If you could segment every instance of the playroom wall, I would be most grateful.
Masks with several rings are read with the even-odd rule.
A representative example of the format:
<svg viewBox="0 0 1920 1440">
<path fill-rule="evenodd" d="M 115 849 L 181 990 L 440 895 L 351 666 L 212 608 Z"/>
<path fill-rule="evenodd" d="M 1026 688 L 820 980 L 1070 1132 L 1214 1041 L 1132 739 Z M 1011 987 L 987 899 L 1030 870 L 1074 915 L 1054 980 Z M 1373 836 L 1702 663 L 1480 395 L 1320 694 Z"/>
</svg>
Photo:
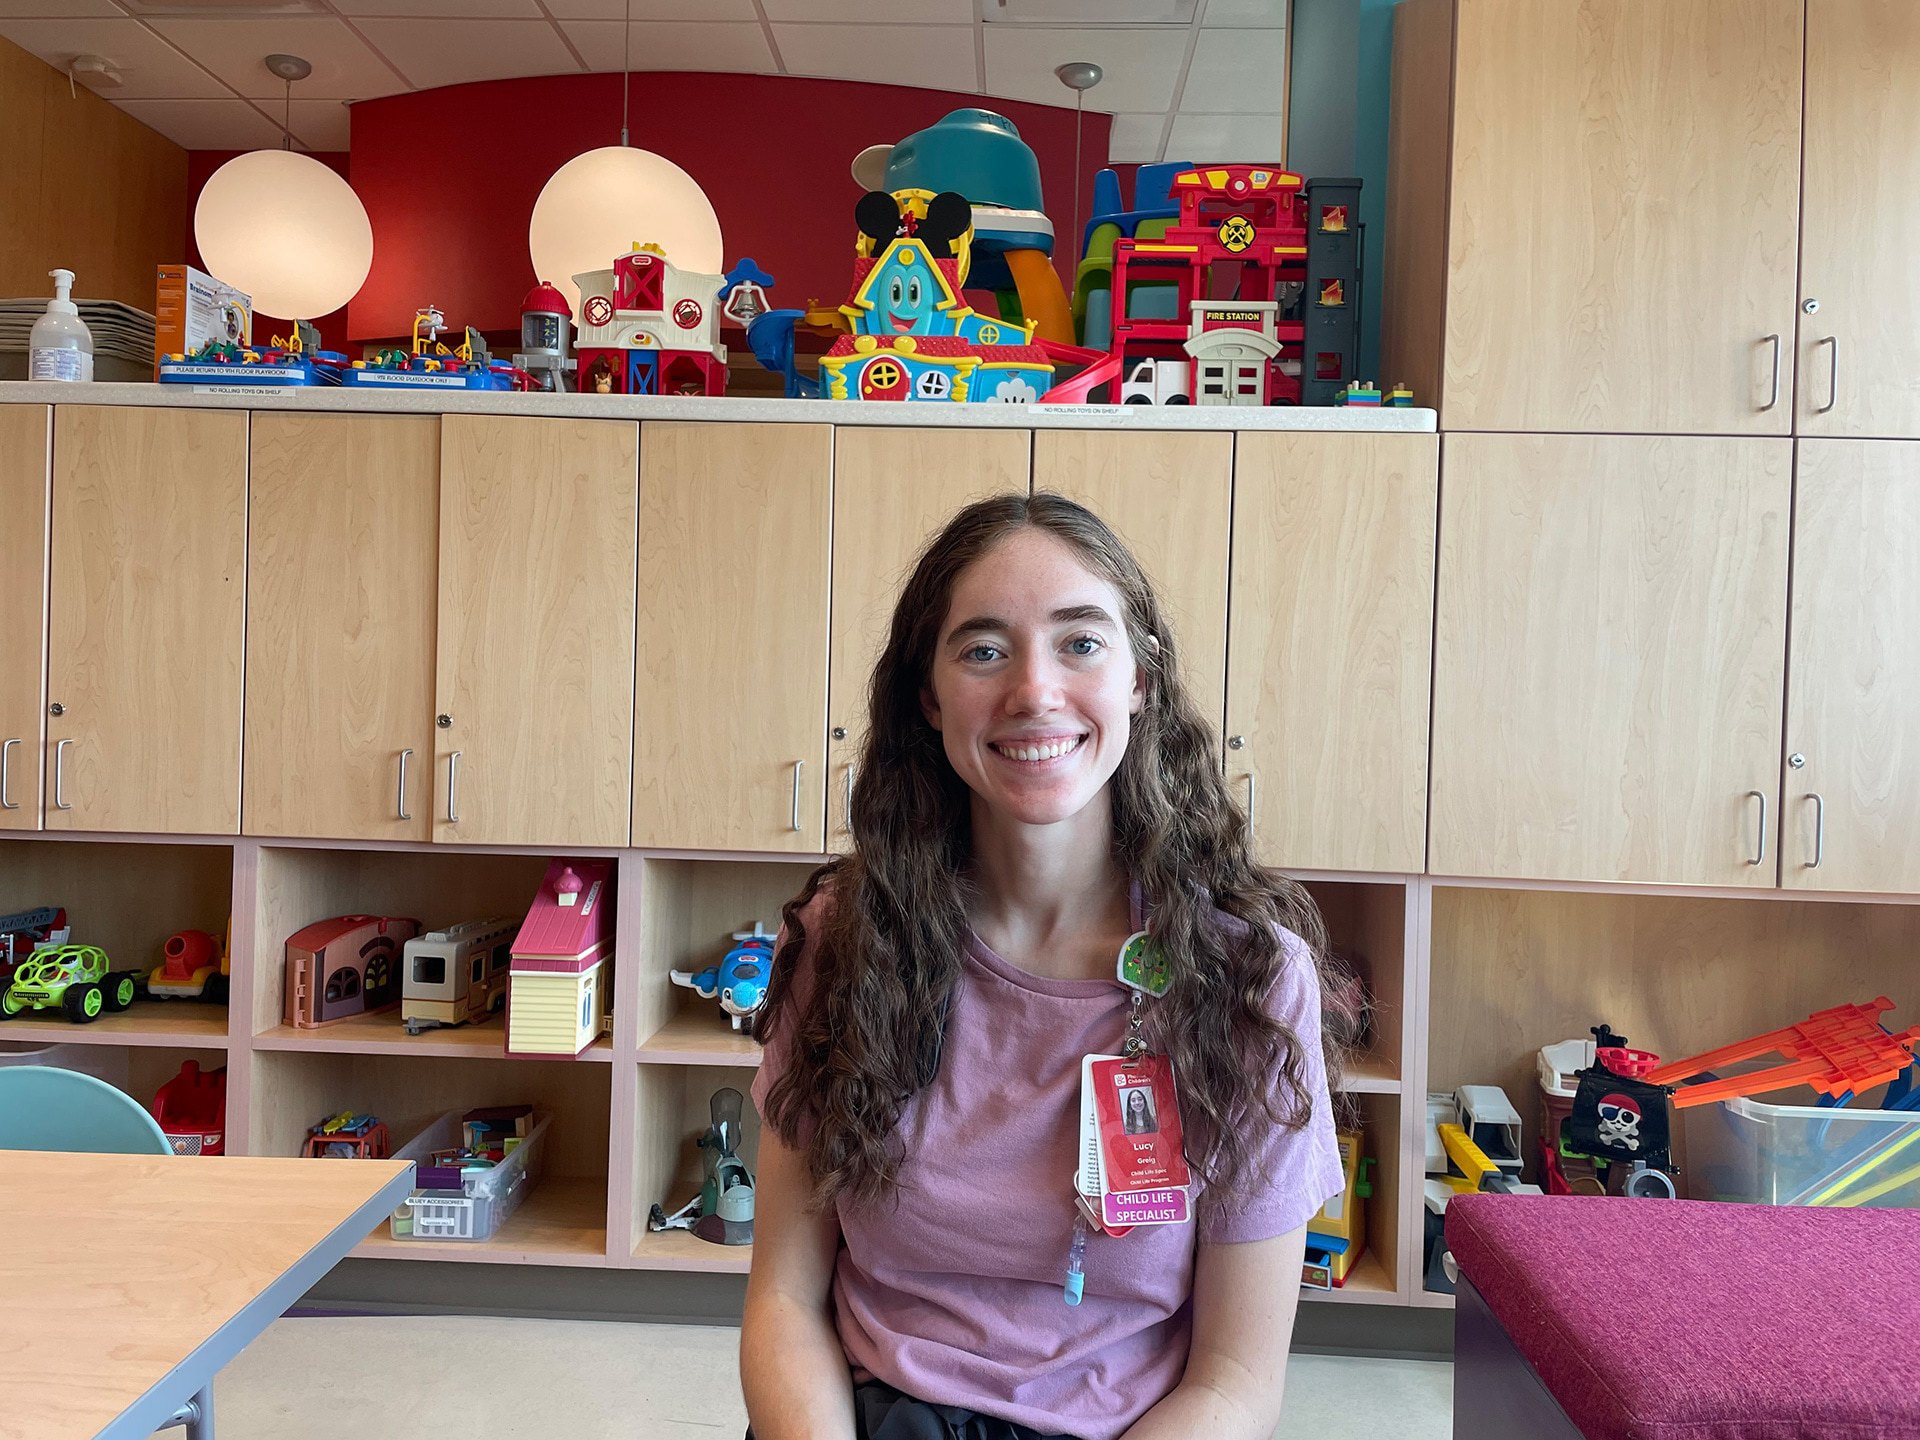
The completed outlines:
<svg viewBox="0 0 1920 1440">
<path fill-rule="evenodd" d="M 0 38 L 0 200 L 0 296 L 42 296 L 52 293 L 46 272 L 55 265 L 75 270 L 78 296 L 114 299 L 151 310 L 154 301 L 156 264 L 179 259 L 179 240 L 189 216 L 186 151 L 84 88 L 70 92 L 68 77 L 11 43 Z"/>
</svg>

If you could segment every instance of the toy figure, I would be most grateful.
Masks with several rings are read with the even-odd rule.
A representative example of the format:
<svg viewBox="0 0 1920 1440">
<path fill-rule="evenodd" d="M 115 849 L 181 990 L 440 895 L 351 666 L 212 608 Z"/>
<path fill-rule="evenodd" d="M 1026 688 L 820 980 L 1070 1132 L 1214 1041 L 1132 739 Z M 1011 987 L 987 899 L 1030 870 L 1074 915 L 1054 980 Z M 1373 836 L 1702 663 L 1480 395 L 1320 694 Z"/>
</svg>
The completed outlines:
<svg viewBox="0 0 1920 1440">
<path fill-rule="evenodd" d="M 648 1229 L 655 1233 L 670 1229 L 687 1229 L 703 1240 L 722 1245 L 749 1245 L 753 1240 L 754 1184 L 751 1174 L 737 1152 L 741 1137 L 742 1094 L 729 1086 L 714 1093 L 710 1102 L 711 1125 L 696 1143 L 704 1153 L 705 1176 L 699 1193 L 669 1217 L 660 1203 L 650 1206 Z"/>
<path fill-rule="evenodd" d="M 670 978 L 674 984 L 693 989 L 705 999 L 718 999 L 723 1010 L 729 1015 L 734 1031 L 742 1030 L 742 1021 L 755 1014 L 764 1002 L 773 956 L 774 935 L 768 933 L 761 922 L 756 921 L 752 932 L 734 932 L 735 947 L 727 952 L 720 963 L 697 972 L 671 970 Z"/>
</svg>

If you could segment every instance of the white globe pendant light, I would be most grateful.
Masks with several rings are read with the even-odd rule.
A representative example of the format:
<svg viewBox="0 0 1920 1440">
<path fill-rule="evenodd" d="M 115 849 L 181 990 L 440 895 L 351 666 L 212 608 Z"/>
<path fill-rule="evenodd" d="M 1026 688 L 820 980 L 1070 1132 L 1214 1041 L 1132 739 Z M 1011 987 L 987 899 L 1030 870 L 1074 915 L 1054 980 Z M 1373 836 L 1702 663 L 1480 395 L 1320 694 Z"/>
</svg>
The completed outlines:
<svg viewBox="0 0 1920 1440">
<path fill-rule="evenodd" d="M 347 182 L 321 162 L 291 149 L 289 131 L 283 126 L 283 149 L 245 153 L 224 164 L 208 179 L 197 200 L 194 218 L 195 239 L 207 272 L 249 294 L 255 312 L 284 319 L 312 319 L 341 308 L 360 290 L 370 270 L 373 248 L 371 227 L 365 208 Z M 287 83 L 289 119 L 291 82 L 311 74 L 311 65 L 297 56 L 266 56 L 267 69 Z"/>
<path fill-rule="evenodd" d="M 680 167 L 659 154 L 628 146 L 627 112 L 628 60 L 623 44 L 623 111 L 620 144 L 591 150 L 563 164 L 545 184 L 535 204 L 529 228 L 529 250 L 536 276 L 563 291 L 577 319 L 580 300 L 574 274 L 607 269 L 617 255 L 629 252 L 635 243 L 656 243 L 675 266 L 685 270 L 719 275 L 724 270 L 724 250 L 718 216 L 698 183 Z"/>
</svg>

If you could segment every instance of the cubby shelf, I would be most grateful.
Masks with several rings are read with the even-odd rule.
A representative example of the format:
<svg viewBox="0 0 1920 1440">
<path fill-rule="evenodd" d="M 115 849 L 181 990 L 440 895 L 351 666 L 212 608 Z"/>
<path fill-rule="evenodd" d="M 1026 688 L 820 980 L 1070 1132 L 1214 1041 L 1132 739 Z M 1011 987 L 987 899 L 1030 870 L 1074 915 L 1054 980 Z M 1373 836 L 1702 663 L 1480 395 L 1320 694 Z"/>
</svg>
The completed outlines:
<svg viewBox="0 0 1920 1440">
<path fill-rule="evenodd" d="M 1369 1249 L 1356 1264 L 1343 1286 L 1332 1290 L 1302 1288 L 1303 1299 L 1332 1303 L 1391 1304 L 1401 1303 L 1397 1290 L 1377 1253 Z"/>
<path fill-rule="evenodd" d="M 1395 1063 L 1370 1054 L 1351 1058 L 1347 1063 L 1341 1089 L 1347 1093 L 1399 1095 L 1402 1088 Z"/>
<path fill-rule="evenodd" d="M 23 1016 L 0 1022 L 0 1041 L 29 1041 L 41 1043 L 182 1047 L 226 1050 L 228 1046 L 228 1018 L 225 1006 L 141 1002 L 118 1014 L 106 1014 L 88 1023 L 76 1023 L 54 1017 Z"/>
<path fill-rule="evenodd" d="M 261 1050 L 318 1052 L 527 1061 L 549 1058 L 506 1054 L 504 1047 L 504 1029 L 500 1023 L 432 1029 L 411 1037 L 395 1013 L 354 1017 L 309 1030 L 281 1025 L 253 1036 L 253 1047 Z M 577 1058 L 582 1061 L 609 1063 L 613 1054 L 610 1040 L 604 1034 Z"/>
<path fill-rule="evenodd" d="M 641 1063 L 687 1065 L 712 1065 L 732 1068 L 759 1067 L 762 1047 L 748 1034 L 731 1030 L 715 1011 L 689 1008 L 675 1013 L 639 1046 L 636 1058 Z"/>
<path fill-rule="evenodd" d="M 349 1253 L 356 1258 L 423 1260 L 446 1262 L 529 1264 L 580 1267 L 607 1266 L 607 1193 L 603 1179 L 549 1176 L 539 1181 L 519 1208 L 490 1240 L 477 1243 L 395 1240 L 384 1223 Z"/>
<path fill-rule="evenodd" d="M 711 1273 L 745 1274 L 750 1270 L 752 1246 L 722 1246 L 699 1238 L 686 1231 L 676 1230 L 644 1234 L 634 1247 L 631 1258 L 634 1268 Z"/>
</svg>

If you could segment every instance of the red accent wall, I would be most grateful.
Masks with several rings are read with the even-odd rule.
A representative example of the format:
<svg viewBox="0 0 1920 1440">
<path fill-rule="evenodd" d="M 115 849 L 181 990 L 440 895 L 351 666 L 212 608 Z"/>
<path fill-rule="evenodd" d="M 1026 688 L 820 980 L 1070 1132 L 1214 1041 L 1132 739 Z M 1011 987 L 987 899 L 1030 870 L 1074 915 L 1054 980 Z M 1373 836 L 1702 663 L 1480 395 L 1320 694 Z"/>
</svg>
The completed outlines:
<svg viewBox="0 0 1920 1440">
<path fill-rule="evenodd" d="M 348 177 L 368 210 L 374 233 L 373 270 L 341 325 L 332 316 L 320 326 L 327 341 L 362 341 L 407 334 L 418 306 L 436 303 L 454 326 L 518 332 L 520 302 L 534 281 L 525 235 L 534 203 L 547 178 L 573 155 L 619 141 L 620 75 L 555 76 L 479 83 L 360 102 L 353 107 Z M 867 144 L 895 141 L 962 106 L 978 105 L 1007 115 L 1038 155 L 1049 208 L 1061 233 L 1069 226 L 1074 128 L 1073 110 L 904 87 L 779 76 L 638 72 L 631 77 L 631 143 L 671 158 L 699 182 L 719 213 L 728 265 L 749 254 L 776 279 L 775 304 L 795 306 L 815 297 L 838 304 L 850 283 L 855 186 L 847 167 Z M 1085 115 L 1081 214 L 1108 147 L 1109 117 Z M 192 193 L 221 159 L 204 153 L 194 155 Z"/>
</svg>

